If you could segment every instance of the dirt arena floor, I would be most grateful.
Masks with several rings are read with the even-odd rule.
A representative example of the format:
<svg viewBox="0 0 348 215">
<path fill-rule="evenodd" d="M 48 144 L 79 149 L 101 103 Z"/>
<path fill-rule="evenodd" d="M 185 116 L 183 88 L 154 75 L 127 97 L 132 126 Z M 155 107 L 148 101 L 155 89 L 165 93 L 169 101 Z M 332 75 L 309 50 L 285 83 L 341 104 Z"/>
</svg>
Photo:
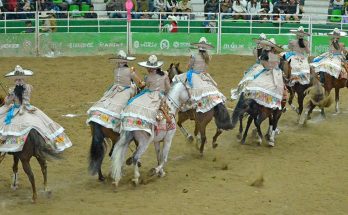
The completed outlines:
<svg viewBox="0 0 348 215">
<path fill-rule="evenodd" d="M 34 87 L 32 102 L 65 128 L 73 143 L 73 147 L 64 152 L 64 159 L 48 162 L 49 187 L 52 191 L 50 198 L 43 193 L 42 178 L 39 166 L 34 158 L 31 163 L 33 167 L 39 193 L 38 201 L 35 205 L 31 203 L 31 187 L 25 174 L 20 167 L 20 188 L 14 192 L 10 188 L 10 181 L 12 174 L 12 156 L 7 156 L 1 165 L 0 178 L 0 214 L 36 214 L 220 214 L 348 214 L 348 124 L 348 89 L 342 89 L 341 106 L 342 114 L 334 115 L 334 105 L 327 110 L 327 119 L 323 121 L 315 111 L 312 120 L 303 128 L 296 124 L 297 117 L 294 111 L 289 110 L 284 114 L 279 123 L 281 131 L 274 148 L 267 147 L 265 140 L 262 146 L 257 146 L 250 137 L 246 145 L 241 145 L 236 138 L 237 130 L 226 132 L 221 135 L 218 148 L 213 150 L 211 146 L 211 139 L 215 130 L 213 121 L 208 129 L 209 142 L 206 148 L 204 157 L 200 158 L 194 144 L 187 144 L 181 132 L 177 131 L 170 154 L 170 159 L 166 169 L 168 174 L 163 178 L 148 178 L 147 173 L 156 163 L 153 145 L 149 147 L 142 160 L 143 166 L 141 170 L 146 183 L 134 188 L 129 181 L 132 176 L 132 169 L 128 167 L 118 192 L 114 192 L 110 181 L 103 183 L 98 182 L 96 176 L 90 176 L 87 171 L 87 158 L 91 141 L 90 130 L 85 123 L 87 109 L 99 99 L 113 80 L 113 65 L 108 62 L 108 56 L 93 57 L 57 58 L 53 59 L 41 58 L 0 58 L 1 76 L 19 64 L 26 68 L 31 68 L 36 75 L 28 80 Z M 213 56 L 209 70 L 226 96 L 230 98 L 230 89 L 236 86 L 243 73 L 254 61 L 253 57 L 231 56 Z M 159 57 L 166 62 L 165 69 L 173 61 L 182 62 L 182 69 L 187 62 L 187 57 Z M 110 162 L 106 157 L 102 171 L 107 175 Z M 250 186 L 254 181 L 263 178 L 263 186 Z M 1 77 L 1 82 L 10 87 L 10 81 Z M 193 122 L 187 122 L 186 126 L 192 131 Z M 68 114 L 78 114 L 73 118 L 61 116 Z M 236 103 L 228 101 L 229 108 L 233 108 Z M 137 68 L 139 73 L 143 73 L 143 69 Z M 267 123 L 264 123 L 263 131 L 265 132 Z M 145 56 L 137 56 L 140 61 Z"/>
</svg>

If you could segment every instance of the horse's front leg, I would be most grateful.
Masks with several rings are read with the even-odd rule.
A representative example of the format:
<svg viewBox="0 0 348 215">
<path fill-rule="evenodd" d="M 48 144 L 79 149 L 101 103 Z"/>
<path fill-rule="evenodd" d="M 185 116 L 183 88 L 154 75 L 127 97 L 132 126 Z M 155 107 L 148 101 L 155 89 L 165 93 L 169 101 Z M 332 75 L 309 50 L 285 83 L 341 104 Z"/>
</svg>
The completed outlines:
<svg viewBox="0 0 348 215">
<path fill-rule="evenodd" d="M 243 116 L 242 114 L 239 118 L 240 124 L 239 129 L 239 133 L 237 135 L 237 139 L 240 139 L 238 140 L 242 139 L 243 129 Z"/>
<path fill-rule="evenodd" d="M 246 127 L 244 132 L 243 137 L 241 141 L 242 144 L 245 144 L 248 131 L 251 124 L 253 120 L 253 117 L 250 115 L 249 115 Z"/>
<path fill-rule="evenodd" d="M 19 181 L 18 174 L 18 166 L 19 158 L 15 155 L 13 155 L 13 161 L 14 161 L 13 165 L 12 169 L 13 167 L 13 174 L 11 186 L 12 189 L 15 190 L 18 188 Z"/>
<path fill-rule="evenodd" d="M 141 157 L 145 152 L 149 145 L 154 139 L 153 133 L 152 135 L 147 135 L 149 134 L 145 132 L 141 132 L 136 134 L 136 138 L 139 142 L 139 144 L 137 148 L 132 157 L 133 157 L 134 174 L 134 178 L 132 180 L 133 183 L 136 187 L 139 183 L 140 174 L 139 169 L 139 162 Z"/>
<path fill-rule="evenodd" d="M 267 115 L 263 112 L 262 111 L 254 121 L 254 123 L 256 127 L 258 135 L 258 143 L 261 144 L 262 142 L 263 135 L 261 129 L 261 124 L 267 117 Z"/>
<path fill-rule="evenodd" d="M 164 170 L 164 167 L 165 165 L 168 161 L 168 157 L 172 142 L 172 140 L 175 134 L 175 130 L 170 130 L 172 131 L 168 131 L 164 139 L 163 151 L 162 152 L 161 161 L 158 167 L 158 174 L 160 177 L 164 177 L 166 174 Z"/>
<path fill-rule="evenodd" d="M 216 132 L 213 138 L 212 147 L 215 148 L 219 145 L 216 143 L 218 137 L 222 134 L 223 130 L 221 129 L 219 129 L 217 128 Z"/>
</svg>

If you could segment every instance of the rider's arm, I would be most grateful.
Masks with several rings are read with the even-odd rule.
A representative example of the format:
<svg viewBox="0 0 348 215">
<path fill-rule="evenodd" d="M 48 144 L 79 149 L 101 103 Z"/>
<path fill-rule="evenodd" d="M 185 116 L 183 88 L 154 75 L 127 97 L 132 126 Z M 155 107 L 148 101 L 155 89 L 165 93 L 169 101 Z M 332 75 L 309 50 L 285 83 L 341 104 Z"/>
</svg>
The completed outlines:
<svg viewBox="0 0 348 215">
<path fill-rule="evenodd" d="M 131 77 L 136 84 L 139 88 L 143 88 L 145 86 L 145 82 L 141 80 L 141 79 L 137 74 L 134 69 L 134 67 L 132 67 L 131 70 Z"/>
</svg>

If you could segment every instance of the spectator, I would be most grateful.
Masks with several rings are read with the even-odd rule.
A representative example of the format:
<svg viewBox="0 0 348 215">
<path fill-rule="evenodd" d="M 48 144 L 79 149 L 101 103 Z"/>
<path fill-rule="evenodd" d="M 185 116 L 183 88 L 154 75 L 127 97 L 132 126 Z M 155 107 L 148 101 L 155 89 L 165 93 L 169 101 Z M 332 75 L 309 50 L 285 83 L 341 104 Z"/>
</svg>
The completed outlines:
<svg viewBox="0 0 348 215">
<path fill-rule="evenodd" d="M 183 12 L 191 13 L 192 11 L 191 1 L 187 0 L 181 0 L 178 5 L 178 11 Z"/>
<path fill-rule="evenodd" d="M 288 9 L 288 4 L 287 0 L 283 0 L 276 2 L 274 5 L 274 9 L 273 13 L 282 14 L 286 14 Z M 284 20 L 284 17 L 279 15 L 278 16 L 274 16 L 274 20 Z"/>
<path fill-rule="evenodd" d="M 151 17 L 147 12 L 145 9 L 143 12 L 142 10 L 142 13 L 140 17 L 140 19 L 151 19 Z"/>
<path fill-rule="evenodd" d="M 139 2 L 139 6 L 140 6 L 139 10 L 145 12 L 145 11 L 148 12 L 149 10 L 149 0 L 140 0 Z"/>
<path fill-rule="evenodd" d="M 289 14 L 287 15 L 286 16 L 286 21 L 290 21 L 288 20 L 292 19 L 296 21 L 299 21 L 299 4 L 294 1 L 296 0 L 289 0 L 288 8 L 287 9 L 286 14 Z"/>
<path fill-rule="evenodd" d="M 261 5 L 261 9 L 260 13 L 264 15 L 261 15 L 260 18 L 262 20 L 268 20 L 269 18 L 270 17 L 265 15 L 266 14 L 272 14 L 273 12 L 273 5 L 271 1 L 265 0 L 261 0 L 260 7 Z"/>
<path fill-rule="evenodd" d="M 52 12 L 41 12 L 40 17 L 41 19 L 42 17 L 43 23 L 42 28 L 42 32 L 49 33 L 56 32 L 57 30 L 55 16 Z"/>
<path fill-rule="evenodd" d="M 2 12 L 4 11 L 2 0 L 0 0 L 0 20 L 4 19 L 3 18 Z"/>
<path fill-rule="evenodd" d="M 232 13 L 232 4 L 231 0 L 224 0 L 224 1 L 220 3 L 220 11 L 223 13 Z M 230 16 L 228 15 L 223 15 L 222 17 L 223 19 L 230 18 Z"/>
<path fill-rule="evenodd" d="M 90 7 L 90 9 L 88 13 L 85 13 L 84 17 L 87 18 L 97 18 L 97 14 L 94 12 L 94 8 L 92 4 Z"/>
<path fill-rule="evenodd" d="M 216 33 L 216 25 L 217 27 L 216 17 L 213 13 L 208 19 L 207 17 L 207 21 L 204 22 L 204 25 L 209 33 Z"/>
<path fill-rule="evenodd" d="M 125 11 L 125 1 L 123 0 L 108 0 L 106 4 L 106 10 L 109 11 Z M 122 13 L 118 12 L 120 13 L 110 13 L 110 18 L 126 18 L 126 13 Z"/>
<path fill-rule="evenodd" d="M 155 0 L 154 3 L 154 11 L 157 12 L 166 12 L 167 10 L 166 5 L 167 7 L 166 3 L 167 4 L 166 0 Z"/>
<path fill-rule="evenodd" d="M 28 20 L 29 21 L 25 21 L 26 29 L 25 28 L 24 33 L 34 33 L 35 31 L 34 27 L 32 25 L 32 21 Z"/>
<path fill-rule="evenodd" d="M 257 0 L 250 0 L 247 4 L 247 9 L 248 13 L 254 15 L 259 13 L 261 9 L 261 5 L 259 1 L 258 3 Z M 253 19 L 257 19 L 258 18 L 257 16 L 253 16 Z"/>
<path fill-rule="evenodd" d="M 343 11 L 344 7 L 344 0 L 334 0 L 332 4 L 334 10 L 335 9 Z"/>
<path fill-rule="evenodd" d="M 176 13 L 178 8 L 178 2 L 175 0 L 167 0 L 167 11 L 170 12 Z"/>
<path fill-rule="evenodd" d="M 233 4 L 232 8 L 234 13 L 237 13 L 234 15 L 234 19 L 239 19 L 241 18 L 246 19 L 246 16 L 244 15 L 247 11 L 247 4 L 246 0 L 235 0 L 233 3 Z"/>
<path fill-rule="evenodd" d="M 12 12 L 17 12 L 17 0 L 7 0 L 7 11 Z"/>
<path fill-rule="evenodd" d="M 215 0 L 208 0 L 206 3 L 205 8 L 205 12 L 208 13 L 218 13 L 219 5 L 219 3 Z M 213 16 L 213 14 L 208 14 L 208 15 L 207 19 L 210 20 L 211 20 L 211 16 Z"/>
<path fill-rule="evenodd" d="M 178 31 L 177 18 L 174 16 L 170 15 L 169 17 L 168 15 L 168 19 L 169 19 L 171 23 L 170 24 L 165 26 L 167 28 L 168 32 L 173 33 L 177 33 Z"/>
<path fill-rule="evenodd" d="M 31 9 L 30 1 L 29 0 L 25 0 L 24 3 L 23 7 L 23 11 L 27 12 L 31 11 L 32 7 Z"/>
</svg>

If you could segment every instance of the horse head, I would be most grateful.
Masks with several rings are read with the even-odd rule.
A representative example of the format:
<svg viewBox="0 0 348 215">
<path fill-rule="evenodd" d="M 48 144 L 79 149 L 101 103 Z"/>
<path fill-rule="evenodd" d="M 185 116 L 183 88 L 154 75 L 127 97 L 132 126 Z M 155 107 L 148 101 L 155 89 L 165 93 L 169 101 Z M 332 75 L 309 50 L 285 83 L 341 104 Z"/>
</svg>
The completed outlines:
<svg viewBox="0 0 348 215">
<path fill-rule="evenodd" d="M 182 105 L 190 100 L 190 95 L 189 90 L 183 81 L 177 80 L 172 85 L 167 95 L 167 100 L 169 100 L 169 104 L 173 104 L 169 106 L 173 106 L 175 107 L 171 107 L 172 111 L 172 112 L 176 112 L 176 110 L 180 108 Z"/>
<path fill-rule="evenodd" d="M 173 78 L 176 74 L 177 75 L 184 73 L 180 70 L 180 67 L 179 69 L 180 63 L 178 62 L 176 63 L 171 63 L 169 68 L 168 69 L 168 74 L 171 82 Z"/>
</svg>

